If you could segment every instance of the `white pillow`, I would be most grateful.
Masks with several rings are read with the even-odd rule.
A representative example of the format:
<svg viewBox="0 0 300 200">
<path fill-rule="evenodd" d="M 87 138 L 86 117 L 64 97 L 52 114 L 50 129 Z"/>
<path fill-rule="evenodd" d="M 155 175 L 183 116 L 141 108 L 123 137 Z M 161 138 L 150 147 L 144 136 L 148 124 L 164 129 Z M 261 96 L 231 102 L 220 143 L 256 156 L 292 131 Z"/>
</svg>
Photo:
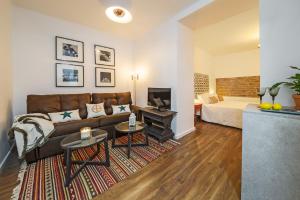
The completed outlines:
<svg viewBox="0 0 300 200">
<path fill-rule="evenodd" d="M 198 99 L 205 104 L 209 104 L 210 100 L 209 99 L 210 95 L 207 93 L 203 93 L 205 94 L 198 95 Z"/>
<path fill-rule="evenodd" d="M 204 100 L 202 99 L 203 98 L 198 96 L 197 99 L 194 99 L 194 104 L 204 104 Z"/>
<path fill-rule="evenodd" d="M 104 103 L 99 103 L 101 104 L 86 104 L 87 108 L 88 115 L 87 118 L 92 118 L 101 116 L 105 116 L 106 115 L 104 107 Z"/>
<path fill-rule="evenodd" d="M 77 109 L 78 110 L 65 111 L 63 112 L 49 113 L 48 114 L 53 123 L 65 122 L 70 121 L 77 120 L 81 120 L 80 116 L 79 115 L 79 110 Z"/>
<path fill-rule="evenodd" d="M 113 105 L 112 104 L 113 114 L 125 113 L 129 112 L 129 113 L 131 112 L 129 104 L 125 105 L 119 105 L 117 106 Z"/>
</svg>

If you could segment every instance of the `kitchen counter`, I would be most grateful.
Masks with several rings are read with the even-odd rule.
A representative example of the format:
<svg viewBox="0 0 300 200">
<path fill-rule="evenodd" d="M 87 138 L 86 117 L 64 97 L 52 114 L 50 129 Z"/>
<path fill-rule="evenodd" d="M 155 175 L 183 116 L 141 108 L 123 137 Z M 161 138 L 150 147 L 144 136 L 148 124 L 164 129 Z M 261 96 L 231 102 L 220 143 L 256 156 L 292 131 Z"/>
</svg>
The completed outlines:
<svg viewBox="0 0 300 200">
<path fill-rule="evenodd" d="M 300 116 L 296 115 L 285 114 L 265 112 L 260 111 L 257 107 L 257 105 L 249 105 L 245 110 L 243 114 L 243 136 L 242 159 L 242 199 L 247 200 L 271 200 L 291 200 L 300 199 Z"/>
</svg>

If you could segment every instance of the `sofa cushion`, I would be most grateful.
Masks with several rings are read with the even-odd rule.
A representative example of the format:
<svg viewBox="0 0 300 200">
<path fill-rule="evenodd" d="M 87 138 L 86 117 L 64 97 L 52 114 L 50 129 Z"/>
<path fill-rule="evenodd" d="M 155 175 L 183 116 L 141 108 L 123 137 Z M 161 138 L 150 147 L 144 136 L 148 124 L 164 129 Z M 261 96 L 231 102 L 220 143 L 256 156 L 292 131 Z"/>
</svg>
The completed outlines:
<svg viewBox="0 0 300 200">
<path fill-rule="evenodd" d="M 85 119 L 73 121 L 57 123 L 54 124 L 55 128 L 55 132 L 51 135 L 51 137 L 55 137 L 69 134 L 79 132 L 82 127 L 86 127 L 97 128 L 99 127 L 99 118 L 92 118 L 90 119 Z"/>
<path fill-rule="evenodd" d="M 61 110 L 64 111 L 79 109 L 79 113 L 81 118 L 86 118 L 87 116 L 87 111 L 86 104 L 90 104 L 91 102 L 91 95 L 88 93 L 84 93 L 86 94 L 71 94 L 61 95 Z"/>
<path fill-rule="evenodd" d="M 105 111 L 107 115 L 111 115 L 113 112 L 111 105 L 116 105 L 118 104 L 117 97 L 115 93 L 93 93 L 92 96 L 92 102 L 95 104 L 104 103 L 104 105 Z"/>
<path fill-rule="evenodd" d="M 116 93 L 117 101 L 118 101 L 118 105 L 130 104 L 130 105 L 132 104 L 131 93 L 129 92 L 126 92 L 122 93 Z"/>
<path fill-rule="evenodd" d="M 122 113 L 120 114 L 112 115 L 102 116 L 97 119 L 99 119 L 100 127 L 103 126 L 115 125 L 116 124 L 122 122 L 128 121 L 129 119 L 130 113 Z"/>
<path fill-rule="evenodd" d="M 45 114 L 53 112 L 57 112 L 61 111 L 60 96 L 58 95 L 28 95 L 27 98 L 27 113 L 43 113 Z"/>
</svg>

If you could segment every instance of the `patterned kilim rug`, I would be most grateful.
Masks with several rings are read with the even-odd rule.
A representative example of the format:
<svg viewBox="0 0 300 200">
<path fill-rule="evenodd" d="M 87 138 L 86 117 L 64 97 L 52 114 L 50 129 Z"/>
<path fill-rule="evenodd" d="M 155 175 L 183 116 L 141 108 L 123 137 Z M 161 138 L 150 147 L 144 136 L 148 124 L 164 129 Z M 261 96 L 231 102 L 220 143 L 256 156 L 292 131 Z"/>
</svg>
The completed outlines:
<svg viewBox="0 0 300 200">
<path fill-rule="evenodd" d="M 63 163 L 63 155 L 59 155 L 47 158 L 26 166 L 19 173 L 20 185 L 14 189 L 12 199 L 78 199 L 82 200 L 86 199 L 90 199 L 104 192 L 114 185 L 145 166 L 149 163 L 157 158 L 164 153 L 173 150 L 179 143 L 170 139 L 161 145 L 160 145 L 158 141 L 150 137 L 149 138 L 149 146 L 145 147 L 133 147 L 131 153 L 131 158 L 127 160 L 127 148 L 111 148 L 111 141 L 109 141 L 110 157 L 110 167 L 108 168 L 104 166 L 88 166 L 82 170 L 78 176 L 72 181 L 69 187 L 64 187 L 65 175 L 65 167 Z M 72 159 L 81 160 L 87 159 L 88 155 L 92 155 L 94 151 L 90 148 L 86 148 L 85 150 L 74 151 Z M 133 142 L 143 141 L 144 135 L 138 134 L 133 137 Z M 104 148 L 101 144 L 101 153 L 94 159 L 104 160 Z M 123 136 L 117 140 L 117 143 L 127 143 L 127 137 Z M 79 168 L 79 165 L 72 165 L 72 174 L 74 170 Z"/>
</svg>

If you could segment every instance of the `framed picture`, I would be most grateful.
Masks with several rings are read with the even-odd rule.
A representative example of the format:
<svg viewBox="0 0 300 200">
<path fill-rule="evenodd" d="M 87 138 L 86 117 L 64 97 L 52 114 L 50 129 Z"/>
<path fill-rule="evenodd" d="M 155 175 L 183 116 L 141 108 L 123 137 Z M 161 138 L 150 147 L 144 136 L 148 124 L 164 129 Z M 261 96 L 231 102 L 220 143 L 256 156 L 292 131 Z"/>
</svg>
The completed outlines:
<svg viewBox="0 0 300 200">
<path fill-rule="evenodd" d="M 96 67 L 95 70 L 95 86 L 98 87 L 115 87 L 115 69 L 111 69 L 107 68 Z"/>
<path fill-rule="evenodd" d="M 96 45 L 94 46 L 95 52 L 95 64 L 97 65 L 114 66 L 115 66 L 115 50 L 112 48 Z"/>
<path fill-rule="evenodd" d="M 57 63 L 56 66 L 56 87 L 84 87 L 84 66 L 80 65 L 76 65 L 60 63 Z"/>
<path fill-rule="evenodd" d="M 65 38 L 56 36 L 56 60 L 65 61 L 76 62 L 83 63 L 84 61 L 84 44 L 83 42 Z"/>
</svg>

